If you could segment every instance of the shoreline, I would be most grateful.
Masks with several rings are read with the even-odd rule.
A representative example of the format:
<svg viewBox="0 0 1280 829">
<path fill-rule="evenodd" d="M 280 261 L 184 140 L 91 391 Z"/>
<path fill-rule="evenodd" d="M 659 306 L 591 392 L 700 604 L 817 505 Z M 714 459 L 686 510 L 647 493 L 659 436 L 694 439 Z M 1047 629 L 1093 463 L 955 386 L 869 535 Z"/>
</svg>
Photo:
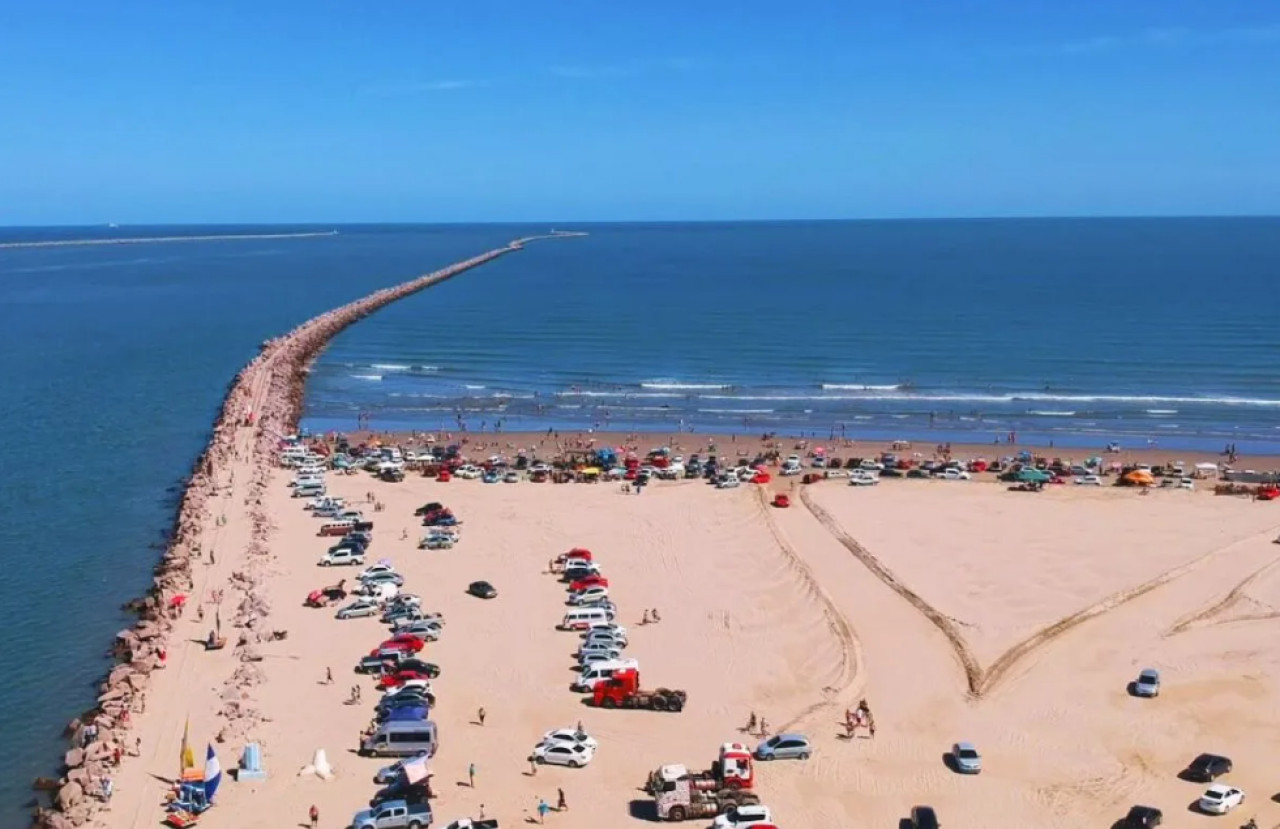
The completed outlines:
<svg viewBox="0 0 1280 829">
<path fill-rule="evenodd" d="M 526 237 L 389 288 L 385 288 L 307 320 L 281 336 L 262 342 L 259 352 L 231 381 L 208 441 L 189 474 L 164 550 L 146 593 L 125 606 L 137 614 L 137 622 L 116 634 L 111 651 L 117 662 L 99 686 L 98 702 L 65 728 L 71 743 L 60 764 L 65 771 L 59 779 L 37 778 L 36 788 L 52 792 L 52 808 L 36 807 L 33 824 L 60 829 L 91 823 L 125 826 L 117 806 L 133 806 L 132 826 L 150 822 L 141 817 L 146 802 L 142 792 L 115 790 L 114 779 L 135 771 L 127 758 L 142 755 L 144 743 L 154 758 L 168 751 L 155 727 L 164 704 L 155 704 L 156 714 L 146 716 L 146 692 L 187 694 L 191 688 L 169 687 L 185 673 L 187 650 L 173 660 L 169 652 L 176 624 L 192 603 L 203 622 L 203 597 L 211 591 L 218 597 L 215 617 L 221 629 L 221 593 L 229 587 L 239 599 L 231 625 L 242 629 L 232 649 L 237 667 L 226 684 L 217 718 L 224 721 L 215 741 L 244 740 L 263 719 L 249 695 L 235 691 L 251 685 L 257 644 L 269 638 L 264 622 L 271 611 L 258 590 L 269 558 L 267 540 L 274 526 L 262 503 L 280 436 L 290 431 L 300 415 L 308 365 L 336 334 L 382 307 L 514 251 L 533 239 L 566 236 L 559 233 L 550 236 Z M 216 557 L 220 542 L 243 550 Z"/>
<path fill-rule="evenodd" d="M 777 444 L 782 455 L 806 452 L 796 448 L 803 443 L 809 450 L 822 446 L 830 454 L 844 458 L 869 457 L 885 452 L 896 452 L 901 458 L 919 454 L 922 459 L 937 459 L 939 444 L 926 438 L 908 441 L 911 448 L 894 450 L 894 441 L 876 439 L 826 439 L 776 432 L 766 439 L 759 433 L 748 435 L 736 433 L 695 433 L 658 429 L 625 432 L 612 430 L 554 429 L 546 431 L 492 432 L 441 432 L 437 430 L 355 430 L 340 432 L 356 443 L 372 439 L 414 445 L 425 445 L 423 438 L 430 434 L 439 444 L 462 443 L 469 452 L 481 447 L 497 453 L 533 449 L 557 453 L 562 449 L 583 448 L 592 440 L 595 446 L 624 446 L 642 452 L 665 445 L 677 453 L 708 452 L 711 444 L 723 455 L 749 454 Z M 1162 464 L 1176 462 L 1225 464 L 1227 459 L 1222 453 L 1153 447 L 1123 448 L 1118 453 L 1108 453 L 1102 448 L 1056 447 L 1035 443 L 997 444 L 960 443 L 949 443 L 952 458 L 996 460 L 1029 451 L 1033 456 L 1078 461 L 1100 455 L 1104 462 Z M 1239 454 L 1232 470 L 1280 471 L 1280 454 Z"/>
<path fill-rule="evenodd" d="M 95 239 L 59 240 L 18 242 L 0 242 L 0 249 L 45 248 L 83 246 L 200 241 L 269 240 L 326 237 L 339 235 L 339 230 L 274 234 L 232 234 L 189 236 L 148 237 Z"/>
</svg>

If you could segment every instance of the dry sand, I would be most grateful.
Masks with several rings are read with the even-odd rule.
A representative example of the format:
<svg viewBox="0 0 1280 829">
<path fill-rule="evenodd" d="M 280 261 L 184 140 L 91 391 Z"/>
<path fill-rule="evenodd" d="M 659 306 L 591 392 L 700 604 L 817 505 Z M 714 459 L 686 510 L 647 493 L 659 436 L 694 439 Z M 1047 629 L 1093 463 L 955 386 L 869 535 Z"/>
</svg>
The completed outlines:
<svg viewBox="0 0 1280 829">
<path fill-rule="evenodd" d="M 330 492 L 358 502 L 371 490 L 387 509 L 365 514 L 377 523 L 371 558 L 389 557 L 407 577 L 406 587 L 447 618 L 443 639 L 424 652 L 440 665 L 435 810 L 438 825 L 480 812 L 514 827 L 563 787 L 571 809 L 547 820 L 566 829 L 639 824 L 628 812 L 648 771 L 665 762 L 707 766 L 720 742 L 735 738 L 753 709 L 774 729 L 793 728 L 809 733 L 818 748 L 810 762 L 778 762 L 760 768 L 758 790 L 783 827 L 894 826 L 914 803 L 931 803 L 951 827 L 1106 827 L 1139 801 L 1164 808 L 1168 827 L 1203 825 L 1212 819 L 1186 811 L 1203 786 L 1178 781 L 1174 774 L 1200 750 L 1230 754 L 1250 803 L 1226 825 L 1256 813 L 1263 827 L 1280 823 L 1271 755 L 1280 736 L 1280 658 L 1273 646 L 1280 585 L 1275 536 L 1280 507 L 1201 493 L 1063 489 L 1039 495 L 1013 494 L 993 484 L 891 481 L 870 490 L 823 482 L 790 510 L 771 509 L 757 487 L 721 492 L 696 482 L 662 482 L 627 497 L 614 485 L 485 485 L 475 481 L 383 483 L 361 476 L 330 476 Z M 324 827 L 344 826 L 375 790 L 371 774 L 385 762 L 352 753 L 376 697 L 371 679 L 350 672 L 355 661 L 385 636 L 375 619 L 341 621 L 301 603 L 308 591 L 359 571 L 314 566 L 328 542 L 286 489 L 283 470 L 272 479 L 266 507 L 278 524 L 271 538 L 270 627 L 290 631 L 287 640 L 262 645 L 264 682 L 249 691 L 266 720 L 256 728 L 270 779 L 261 783 L 226 782 L 204 826 L 271 827 L 297 825 L 314 802 Z M 562 586 L 544 572 L 548 558 L 573 546 L 591 547 L 602 560 L 647 685 L 686 688 L 690 703 L 683 713 L 596 711 L 568 689 L 574 635 L 553 630 L 564 611 Z M 128 763 L 117 777 L 115 802 L 102 816 L 107 826 L 152 826 L 160 820 L 161 777 L 173 775 L 186 714 L 197 746 L 212 737 L 222 684 L 237 667 L 230 650 L 211 654 L 178 636 L 168 668 L 152 687 L 141 727 L 145 761 Z M 583 770 L 544 767 L 530 777 L 525 757 L 543 731 L 580 721 L 602 744 L 594 764 Z M 464 520 L 462 543 L 450 551 L 418 551 L 415 505 L 443 500 Z M 946 770 L 941 755 L 959 738 L 977 742 L 988 768 L 978 777 L 961 778 Z M 844 740 L 838 721 L 861 695 L 870 700 L 880 731 L 875 739 Z M 1100 613 L 1039 644 L 1027 645 L 995 673 L 1002 652 L 1062 618 L 1093 605 Z M 1127 697 L 1125 683 L 1146 666 L 1163 669 L 1166 689 L 1157 701 Z M 919 609 L 876 577 L 845 543 L 850 541 L 917 597 Z M 322 746 L 338 774 L 329 782 L 295 775 Z M 468 582 L 492 580 L 501 596 L 488 602 L 464 595 Z M 1172 571 L 1175 577 L 1124 603 L 1114 598 Z M 221 559 L 196 578 L 210 585 L 236 564 Z M 191 640 L 206 634 L 213 607 L 204 622 L 180 621 Z M 960 654 L 969 652 L 981 696 L 973 695 Z M 240 742 L 219 746 L 224 767 L 234 767 Z M 924 612 L 934 610 L 962 644 L 953 644 Z M 644 607 L 662 610 L 661 624 L 638 626 Z M 232 521 L 217 548 L 240 549 Z M 360 683 L 365 702 L 344 705 L 350 686 Z M 463 785 L 470 762 L 478 768 L 476 789 Z M 471 724 L 480 705 L 489 712 L 485 727 Z"/>
</svg>

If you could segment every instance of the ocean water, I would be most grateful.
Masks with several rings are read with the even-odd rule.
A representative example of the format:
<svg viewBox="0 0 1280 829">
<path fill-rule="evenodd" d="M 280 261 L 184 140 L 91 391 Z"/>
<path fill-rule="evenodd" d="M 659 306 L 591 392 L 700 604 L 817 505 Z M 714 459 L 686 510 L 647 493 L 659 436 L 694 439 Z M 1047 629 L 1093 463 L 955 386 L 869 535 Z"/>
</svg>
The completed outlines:
<svg viewBox="0 0 1280 829">
<path fill-rule="evenodd" d="M 939 439 L 985 439 L 1011 429 L 1095 447 L 1110 439 L 1217 448 L 1231 439 L 1243 450 L 1280 450 L 1280 340 L 1275 331 L 1272 281 L 1280 269 L 1280 220 L 1156 220 L 830 223 L 585 226 L 590 237 L 540 242 L 382 311 L 341 335 L 319 359 L 308 390 L 306 424 L 312 428 L 351 428 L 363 410 L 377 427 L 493 429 L 593 426 L 806 431 L 889 437 L 932 429 Z M 146 587 L 183 478 L 202 446 L 226 385 L 263 340 L 326 308 L 545 228 L 528 226 L 345 227 L 332 237 L 0 250 L 0 426 L 11 445 L 0 471 L 0 537 L 11 594 L 0 606 L 0 655 L 8 669 L 0 697 L 0 825 L 22 826 L 31 778 L 54 771 L 63 724 L 92 703 L 111 636 L 128 621 L 118 607 Z M 326 227 L 0 229 L 0 241 L 330 230 Z"/>
<path fill-rule="evenodd" d="M 33 777 L 51 773 L 65 746 L 59 735 L 67 721 L 93 704 L 96 682 L 110 666 L 104 657 L 115 631 L 129 623 L 118 608 L 147 587 L 163 535 L 171 523 L 178 486 L 202 448 L 228 383 L 264 340 L 329 307 L 509 240 L 513 228 L 371 228 L 324 238 L 0 250 L 0 428 L 10 449 L 0 471 L 0 541 L 9 591 L 0 608 L 0 659 L 7 677 L 0 691 L 0 826 L 23 826 Z M 0 241 L 91 237 L 91 229 L 23 230 L 0 230 Z M 280 231 L 275 228 L 121 228 L 134 236 Z"/>
<path fill-rule="evenodd" d="M 1218 450 L 1231 441 L 1247 452 L 1280 447 L 1280 342 L 1270 284 L 1280 269 L 1280 219 L 1107 219 L 584 226 L 590 237 L 539 244 L 466 277 L 404 301 L 341 335 L 318 361 L 308 393 L 306 426 L 315 429 L 352 429 L 363 411 L 375 428 L 502 430 L 590 427 L 835 434 L 881 438 L 935 436 L 940 440 L 988 442 L 1016 431 L 1019 441 L 1100 448 L 1113 439 L 1125 445 Z"/>
</svg>

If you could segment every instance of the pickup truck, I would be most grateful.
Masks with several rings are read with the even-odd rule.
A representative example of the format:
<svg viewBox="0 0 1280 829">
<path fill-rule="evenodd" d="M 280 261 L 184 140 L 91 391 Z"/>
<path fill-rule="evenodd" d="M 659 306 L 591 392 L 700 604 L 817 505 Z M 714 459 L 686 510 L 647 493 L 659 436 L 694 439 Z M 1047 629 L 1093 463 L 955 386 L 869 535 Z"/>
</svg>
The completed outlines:
<svg viewBox="0 0 1280 829">
<path fill-rule="evenodd" d="M 430 826 L 433 818 L 429 803 L 420 803 L 410 804 L 403 800 L 391 800 L 383 803 L 375 808 L 358 812 L 354 817 L 351 824 L 352 829 L 422 829 Z"/>
</svg>

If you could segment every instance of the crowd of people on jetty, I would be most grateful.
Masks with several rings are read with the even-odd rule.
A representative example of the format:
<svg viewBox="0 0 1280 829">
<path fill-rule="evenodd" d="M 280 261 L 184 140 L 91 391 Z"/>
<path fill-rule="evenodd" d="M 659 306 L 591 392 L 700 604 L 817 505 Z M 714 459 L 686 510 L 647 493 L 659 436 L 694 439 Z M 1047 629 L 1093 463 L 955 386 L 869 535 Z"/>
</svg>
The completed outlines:
<svg viewBox="0 0 1280 829">
<path fill-rule="evenodd" d="M 218 743 L 246 743 L 263 719 L 249 691 L 263 679 L 257 644 L 281 638 L 265 624 L 271 610 L 262 590 L 271 553 L 267 541 L 272 525 L 262 502 L 281 436 L 291 431 L 300 413 L 308 364 L 336 333 L 383 306 L 519 248 L 520 241 L 376 293 L 310 319 L 283 336 L 263 342 L 258 355 L 234 378 L 213 427 L 211 438 L 191 473 L 164 553 L 145 596 L 127 605 L 139 618 L 134 626 L 117 634 L 112 650 L 118 662 L 102 683 L 96 705 L 66 726 L 71 746 L 64 755 L 62 777 L 37 779 L 35 788 L 52 793 L 51 807 L 36 807 L 33 825 L 60 829 L 87 824 L 115 793 L 116 767 L 144 750 L 132 717 L 145 712 L 147 690 L 154 672 L 170 665 L 175 625 L 190 603 L 198 604 L 202 620 L 204 596 L 188 601 L 196 590 L 216 590 L 219 601 L 223 595 L 221 586 L 209 582 L 225 578 L 211 570 L 218 560 L 210 540 L 220 537 L 235 491 L 233 466 L 249 465 L 249 484 L 241 507 L 251 532 L 244 558 L 224 581 L 238 596 L 231 625 L 240 630 L 235 647 L 236 667 L 223 686 Z M 198 582 L 192 566 L 207 555 L 207 569 Z M 217 623 L 213 642 L 221 637 L 221 606 L 215 608 Z"/>
</svg>

